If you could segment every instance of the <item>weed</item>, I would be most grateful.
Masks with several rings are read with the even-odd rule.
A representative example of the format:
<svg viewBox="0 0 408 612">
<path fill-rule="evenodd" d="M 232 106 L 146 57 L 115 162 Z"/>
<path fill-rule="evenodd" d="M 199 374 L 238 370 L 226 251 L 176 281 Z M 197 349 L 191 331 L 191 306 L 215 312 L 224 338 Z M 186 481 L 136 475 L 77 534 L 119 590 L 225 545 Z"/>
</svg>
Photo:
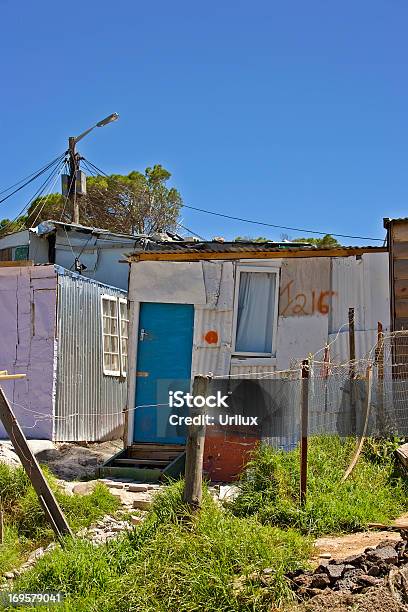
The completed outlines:
<svg viewBox="0 0 408 612">
<path fill-rule="evenodd" d="M 302 507 L 299 502 L 299 449 L 291 452 L 278 451 L 264 444 L 256 449 L 240 481 L 240 494 L 232 504 L 232 511 L 238 516 L 256 515 L 261 522 L 298 528 L 303 532 L 316 535 L 356 530 L 364 527 L 370 522 L 388 522 L 408 507 L 406 480 L 394 477 L 394 461 L 390 456 L 381 462 L 373 462 L 362 455 L 355 469 L 347 481 L 342 484 L 341 479 L 353 453 L 355 442 L 351 439 L 342 440 L 333 436 L 311 438 L 309 442 L 307 503 Z"/>
</svg>

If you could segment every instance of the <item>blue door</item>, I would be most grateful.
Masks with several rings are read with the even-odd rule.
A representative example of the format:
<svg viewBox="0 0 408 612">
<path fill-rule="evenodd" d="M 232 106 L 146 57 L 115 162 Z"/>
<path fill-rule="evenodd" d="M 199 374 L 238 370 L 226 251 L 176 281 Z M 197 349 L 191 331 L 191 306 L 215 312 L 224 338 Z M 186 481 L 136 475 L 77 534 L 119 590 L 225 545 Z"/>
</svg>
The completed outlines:
<svg viewBox="0 0 408 612">
<path fill-rule="evenodd" d="M 136 394 L 134 424 L 134 442 L 185 443 L 186 429 L 182 424 L 170 424 L 169 419 L 170 415 L 182 415 L 179 409 L 169 407 L 169 391 L 177 391 L 190 392 L 190 384 L 194 318 L 194 305 L 151 303 L 145 302 L 140 305 L 136 382 Z"/>
</svg>

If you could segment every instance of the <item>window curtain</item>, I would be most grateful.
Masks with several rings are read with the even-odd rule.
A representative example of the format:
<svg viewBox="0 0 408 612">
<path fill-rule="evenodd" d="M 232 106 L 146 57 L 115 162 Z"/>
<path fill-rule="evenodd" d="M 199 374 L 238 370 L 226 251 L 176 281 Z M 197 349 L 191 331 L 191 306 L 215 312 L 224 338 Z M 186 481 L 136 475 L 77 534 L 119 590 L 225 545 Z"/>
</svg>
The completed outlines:
<svg viewBox="0 0 408 612">
<path fill-rule="evenodd" d="M 237 323 L 235 351 L 239 352 L 258 353 L 272 353 L 272 340 L 275 297 L 275 274 L 259 272 L 241 272 L 239 289 Z"/>
</svg>

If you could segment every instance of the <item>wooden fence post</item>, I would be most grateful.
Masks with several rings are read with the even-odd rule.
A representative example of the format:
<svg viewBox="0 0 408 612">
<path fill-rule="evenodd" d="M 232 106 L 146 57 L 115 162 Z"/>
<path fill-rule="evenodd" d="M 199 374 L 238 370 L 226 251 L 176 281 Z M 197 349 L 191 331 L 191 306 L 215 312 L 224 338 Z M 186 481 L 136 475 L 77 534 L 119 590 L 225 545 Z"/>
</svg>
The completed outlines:
<svg viewBox="0 0 408 612">
<path fill-rule="evenodd" d="M 188 426 L 188 435 L 186 447 L 185 477 L 184 500 L 191 508 L 196 509 L 200 507 L 202 499 L 202 473 L 206 426 L 205 425 L 205 418 L 206 412 L 204 404 L 203 406 L 190 408 L 190 417 L 198 417 L 199 424 L 192 424 Z M 203 376 L 195 376 L 193 384 L 193 397 L 199 397 L 207 398 L 209 377 Z"/>
<path fill-rule="evenodd" d="M 309 363 L 307 359 L 302 362 L 301 377 L 301 434 L 300 457 L 300 500 L 302 505 L 306 502 L 307 482 L 307 467 L 308 445 L 308 417 L 309 407 L 308 403 L 309 387 Z"/>
<path fill-rule="evenodd" d="M 30 479 L 39 499 L 41 505 L 58 538 L 64 535 L 73 535 L 62 511 L 52 491 L 49 486 L 37 461 L 28 444 L 25 436 L 11 408 L 2 388 L 0 386 L 0 421 L 2 421 L 5 429 L 22 464 Z"/>
</svg>

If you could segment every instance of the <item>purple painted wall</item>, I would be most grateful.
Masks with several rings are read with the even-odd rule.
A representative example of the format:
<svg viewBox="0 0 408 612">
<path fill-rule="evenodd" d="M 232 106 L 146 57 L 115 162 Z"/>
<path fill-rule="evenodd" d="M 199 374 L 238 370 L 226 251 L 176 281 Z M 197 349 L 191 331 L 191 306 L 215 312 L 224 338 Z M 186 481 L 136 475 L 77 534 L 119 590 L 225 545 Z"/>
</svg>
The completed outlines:
<svg viewBox="0 0 408 612">
<path fill-rule="evenodd" d="M 52 439 L 53 428 L 54 356 L 56 317 L 57 274 L 53 265 L 45 266 L 13 267 L 0 267 L 0 370 L 6 370 L 10 373 L 27 373 L 26 379 L 2 382 L 2 386 L 12 406 L 18 420 L 28 438 L 45 439 Z M 0 440 L 8 437 L 0 422 Z"/>
</svg>

